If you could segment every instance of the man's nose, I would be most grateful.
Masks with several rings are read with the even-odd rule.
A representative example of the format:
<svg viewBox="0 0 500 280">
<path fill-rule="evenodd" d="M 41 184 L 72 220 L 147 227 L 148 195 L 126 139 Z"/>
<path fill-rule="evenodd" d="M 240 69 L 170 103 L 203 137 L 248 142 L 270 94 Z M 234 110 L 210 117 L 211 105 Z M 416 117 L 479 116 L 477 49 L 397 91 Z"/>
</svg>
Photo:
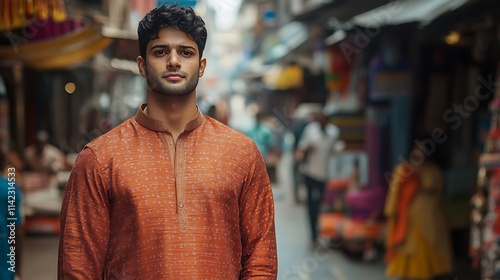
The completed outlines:
<svg viewBox="0 0 500 280">
<path fill-rule="evenodd" d="M 176 52 L 172 51 L 168 57 L 167 66 L 168 69 L 177 69 L 181 67 L 179 56 Z"/>
</svg>

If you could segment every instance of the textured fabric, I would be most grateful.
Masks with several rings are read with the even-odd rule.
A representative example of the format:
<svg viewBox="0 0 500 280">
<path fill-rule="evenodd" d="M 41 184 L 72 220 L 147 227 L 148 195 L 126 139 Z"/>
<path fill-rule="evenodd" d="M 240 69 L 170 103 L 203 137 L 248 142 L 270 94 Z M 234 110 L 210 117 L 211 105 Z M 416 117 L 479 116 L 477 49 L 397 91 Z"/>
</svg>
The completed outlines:
<svg viewBox="0 0 500 280">
<path fill-rule="evenodd" d="M 61 217 L 61 236 L 59 252 L 58 279 L 277 279 L 277 261 L 272 190 L 263 159 L 254 143 L 247 137 L 209 117 L 203 116 L 200 111 L 197 117 L 188 124 L 175 143 L 165 124 L 147 117 L 143 112 L 144 104 L 134 118 L 128 120 L 106 134 L 89 143 L 79 155 L 66 188 Z"/>
</svg>

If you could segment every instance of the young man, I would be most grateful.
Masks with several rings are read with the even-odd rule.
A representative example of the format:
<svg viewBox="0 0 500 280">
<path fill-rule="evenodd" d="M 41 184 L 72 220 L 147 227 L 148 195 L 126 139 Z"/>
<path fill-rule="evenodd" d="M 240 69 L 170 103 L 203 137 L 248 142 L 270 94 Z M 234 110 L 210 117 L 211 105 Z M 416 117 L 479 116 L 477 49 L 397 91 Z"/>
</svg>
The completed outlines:
<svg viewBox="0 0 500 280">
<path fill-rule="evenodd" d="M 277 279 L 277 261 L 272 190 L 262 157 L 254 143 L 245 136 L 209 117 L 203 116 L 196 104 L 196 86 L 205 69 L 206 61 L 202 56 L 207 34 L 203 21 L 191 8 L 175 5 L 158 7 L 146 15 L 138 27 L 140 54 L 137 61 L 140 72 L 147 80 L 147 104 L 142 105 L 135 116 L 87 145 L 80 153 L 68 182 L 63 203 L 61 222 L 62 233 L 59 252 L 59 279 Z"/>
</svg>

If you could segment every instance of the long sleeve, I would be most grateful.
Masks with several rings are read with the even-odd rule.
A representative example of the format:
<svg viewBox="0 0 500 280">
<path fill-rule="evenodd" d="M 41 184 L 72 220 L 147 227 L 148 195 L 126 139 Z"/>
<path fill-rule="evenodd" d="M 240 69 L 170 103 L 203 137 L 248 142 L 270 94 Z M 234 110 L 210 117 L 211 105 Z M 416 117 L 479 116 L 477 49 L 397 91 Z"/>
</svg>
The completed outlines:
<svg viewBox="0 0 500 280">
<path fill-rule="evenodd" d="M 103 279 L 104 268 L 109 237 L 110 227 L 109 211 L 110 207 L 107 188 L 100 167 L 94 154 L 91 149 L 85 148 L 78 156 L 67 184 L 62 205 L 61 218 L 61 235 L 59 247 L 58 270 L 58 279 Z"/>
<path fill-rule="evenodd" d="M 254 144 L 253 146 L 254 152 L 251 166 L 241 193 L 240 202 L 240 226 L 242 245 L 242 270 L 240 279 L 277 279 L 277 258 L 275 228 L 274 205 L 272 190 L 269 178 L 266 169 L 264 161 Z"/>
</svg>

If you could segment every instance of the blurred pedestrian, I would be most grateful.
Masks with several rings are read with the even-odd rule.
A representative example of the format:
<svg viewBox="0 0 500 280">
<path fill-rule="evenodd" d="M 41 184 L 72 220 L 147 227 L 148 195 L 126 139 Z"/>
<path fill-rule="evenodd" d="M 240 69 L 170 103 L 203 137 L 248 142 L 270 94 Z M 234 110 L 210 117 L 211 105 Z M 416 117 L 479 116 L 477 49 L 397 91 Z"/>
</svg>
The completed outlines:
<svg viewBox="0 0 500 280">
<path fill-rule="evenodd" d="M 1 264 L 0 279 L 5 280 L 21 279 L 22 240 L 23 234 L 21 227 L 23 220 L 21 214 L 21 203 L 22 195 L 16 183 L 17 171 L 12 165 L 7 165 L 7 159 L 4 152 L 0 150 L 0 198 L 2 210 L 0 213 L 0 221 L 3 225 L 0 229 L 0 260 Z"/>
<path fill-rule="evenodd" d="M 276 138 L 273 130 L 270 125 L 267 124 L 264 120 L 264 115 L 260 112 L 255 115 L 255 125 L 244 133 L 254 141 L 262 155 L 265 159 L 270 153 L 276 145 Z"/>
<path fill-rule="evenodd" d="M 329 123 L 328 116 L 323 113 L 319 113 L 314 121 L 308 124 L 305 128 L 302 136 L 299 142 L 298 149 L 296 156 L 296 161 L 303 161 L 303 172 L 305 176 L 305 184 L 307 188 L 307 205 L 311 235 L 311 243 L 314 248 L 317 245 L 318 237 L 317 227 L 323 196 L 325 186 L 329 178 L 328 169 L 328 163 L 332 154 L 335 150 L 335 145 L 339 136 L 339 129 L 334 125 Z"/>
<path fill-rule="evenodd" d="M 48 143 L 49 137 L 48 133 L 44 130 L 36 132 L 35 144 L 28 146 L 25 150 L 25 154 L 26 166 L 27 170 L 31 171 L 40 172 L 51 174 L 55 174 L 59 171 L 66 169 L 66 159 L 64 154 L 61 150 L 54 146 Z"/>
<path fill-rule="evenodd" d="M 421 164 L 412 165 L 408 162 L 402 163 L 395 167 L 385 207 L 385 214 L 387 218 L 386 259 L 388 266 L 386 272 L 387 276 L 402 279 L 410 279 L 429 280 L 439 276 L 445 276 L 452 272 L 452 257 L 449 233 L 446 222 L 442 197 L 443 185 L 443 178 L 441 170 L 437 164 L 425 156 L 423 143 L 418 140 L 411 154 L 412 159 L 422 159 Z"/>
<path fill-rule="evenodd" d="M 147 104 L 141 105 L 135 116 L 90 143 L 80 152 L 67 185 L 62 208 L 58 271 L 58 279 L 277 279 L 277 264 L 273 196 L 264 161 L 256 145 L 246 136 L 213 119 L 202 114 L 196 103 L 196 89 L 199 78 L 203 76 L 207 60 L 202 56 L 207 36 L 204 22 L 190 7 L 174 4 L 153 9 L 139 23 L 138 32 L 140 55 L 137 59 L 139 71 L 147 82 Z"/>
</svg>

